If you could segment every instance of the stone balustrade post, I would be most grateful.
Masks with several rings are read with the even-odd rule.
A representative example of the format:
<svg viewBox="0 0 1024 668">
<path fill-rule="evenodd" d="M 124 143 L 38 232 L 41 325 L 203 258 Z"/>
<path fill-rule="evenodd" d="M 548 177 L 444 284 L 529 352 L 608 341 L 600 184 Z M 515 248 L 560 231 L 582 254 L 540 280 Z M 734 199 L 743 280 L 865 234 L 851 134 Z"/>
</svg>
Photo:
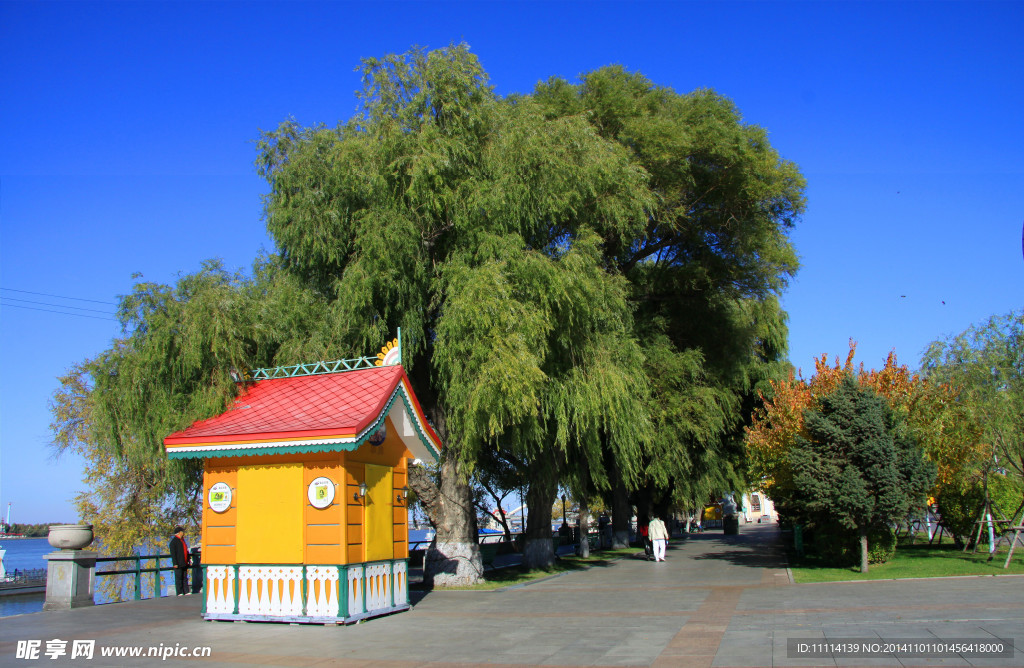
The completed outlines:
<svg viewBox="0 0 1024 668">
<path fill-rule="evenodd" d="M 94 595 L 95 573 L 97 552 L 83 550 L 59 550 L 44 556 L 48 562 L 44 611 L 76 608 L 94 605 Z"/>
<path fill-rule="evenodd" d="M 43 607 L 44 611 L 68 609 L 95 605 L 94 594 L 96 560 L 98 556 L 96 552 L 84 550 L 93 540 L 92 524 L 78 524 L 76 525 L 51 525 L 47 541 L 58 550 L 43 556 L 48 561 L 47 572 L 46 594 Z"/>
</svg>

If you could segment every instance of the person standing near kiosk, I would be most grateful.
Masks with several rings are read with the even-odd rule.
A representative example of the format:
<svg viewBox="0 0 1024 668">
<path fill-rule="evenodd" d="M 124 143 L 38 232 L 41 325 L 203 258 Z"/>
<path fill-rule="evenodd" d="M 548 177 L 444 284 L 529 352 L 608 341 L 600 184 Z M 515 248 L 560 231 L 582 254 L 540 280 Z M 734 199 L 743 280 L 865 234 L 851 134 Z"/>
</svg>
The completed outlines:
<svg viewBox="0 0 1024 668">
<path fill-rule="evenodd" d="M 178 525 L 174 530 L 174 534 L 171 539 L 169 545 L 174 572 L 176 592 L 177 596 L 192 594 L 188 589 L 188 583 L 187 570 L 190 564 L 190 559 L 189 550 L 184 537 L 184 528 Z"/>
</svg>

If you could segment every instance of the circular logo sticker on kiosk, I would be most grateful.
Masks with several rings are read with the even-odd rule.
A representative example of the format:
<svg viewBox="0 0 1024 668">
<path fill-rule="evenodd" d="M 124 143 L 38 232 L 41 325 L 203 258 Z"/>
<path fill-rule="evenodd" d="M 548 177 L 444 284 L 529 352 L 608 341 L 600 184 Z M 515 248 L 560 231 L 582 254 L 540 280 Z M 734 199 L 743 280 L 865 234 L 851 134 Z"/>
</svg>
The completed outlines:
<svg viewBox="0 0 1024 668">
<path fill-rule="evenodd" d="M 209 493 L 209 507 L 215 512 L 221 513 L 229 509 L 231 505 L 232 493 L 230 486 L 226 483 L 222 482 L 218 482 L 211 487 Z"/>
<path fill-rule="evenodd" d="M 308 491 L 308 499 L 310 504 L 315 508 L 322 509 L 331 505 L 334 499 L 335 493 L 335 485 L 329 478 L 323 477 L 318 477 L 309 484 Z"/>
</svg>

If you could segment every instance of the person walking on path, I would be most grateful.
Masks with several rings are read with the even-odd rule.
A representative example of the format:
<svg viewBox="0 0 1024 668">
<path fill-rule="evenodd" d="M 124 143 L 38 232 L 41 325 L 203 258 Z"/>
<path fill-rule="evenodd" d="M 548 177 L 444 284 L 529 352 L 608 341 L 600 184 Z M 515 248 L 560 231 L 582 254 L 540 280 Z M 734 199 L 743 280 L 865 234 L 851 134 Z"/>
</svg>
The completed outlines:
<svg viewBox="0 0 1024 668">
<path fill-rule="evenodd" d="M 192 594 L 188 589 L 188 584 L 187 571 L 191 560 L 188 547 L 184 537 L 184 528 L 178 525 L 174 530 L 174 534 L 171 539 L 169 545 L 174 572 L 176 592 L 177 596 Z"/>
<path fill-rule="evenodd" d="M 654 559 L 656 561 L 665 561 L 666 549 L 669 536 L 667 529 L 663 521 L 658 517 L 654 517 L 650 522 L 648 528 L 649 537 L 652 543 Z"/>
</svg>

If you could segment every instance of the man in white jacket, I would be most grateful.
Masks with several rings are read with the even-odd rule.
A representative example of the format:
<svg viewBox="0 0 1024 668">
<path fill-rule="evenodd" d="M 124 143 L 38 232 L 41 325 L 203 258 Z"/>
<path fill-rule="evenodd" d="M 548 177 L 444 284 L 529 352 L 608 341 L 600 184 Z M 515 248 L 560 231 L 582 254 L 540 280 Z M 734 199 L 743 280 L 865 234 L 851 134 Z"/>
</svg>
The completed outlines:
<svg viewBox="0 0 1024 668">
<path fill-rule="evenodd" d="M 655 561 L 665 561 L 667 543 L 669 536 L 667 529 L 663 521 L 659 517 L 654 517 L 649 524 L 649 538 L 652 542 Z"/>
</svg>

